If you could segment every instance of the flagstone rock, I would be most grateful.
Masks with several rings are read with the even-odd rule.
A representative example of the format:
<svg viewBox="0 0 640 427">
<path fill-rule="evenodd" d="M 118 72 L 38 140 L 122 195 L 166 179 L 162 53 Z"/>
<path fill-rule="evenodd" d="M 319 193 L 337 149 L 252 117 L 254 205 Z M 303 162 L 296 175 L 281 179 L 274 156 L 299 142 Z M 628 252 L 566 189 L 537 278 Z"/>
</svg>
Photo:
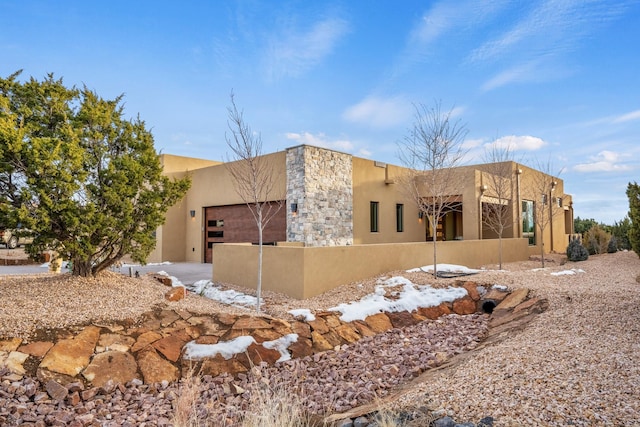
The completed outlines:
<svg viewBox="0 0 640 427">
<path fill-rule="evenodd" d="M 307 338 L 311 338 L 311 328 L 309 324 L 303 322 L 299 322 L 297 321 L 292 323 L 292 332 L 300 336 L 301 337 Z"/>
<path fill-rule="evenodd" d="M 402 311 L 396 312 L 387 313 L 387 316 L 391 322 L 394 328 L 402 328 L 416 324 L 418 320 L 414 318 L 410 312 L 406 311 Z"/>
<path fill-rule="evenodd" d="M 251 335 L 253 336 L 257 343 L 261 343 L 265 341 L 272 341 L 281 338 L 283 335 L 279 333 L 272 329 L 255 329 Z"/>
<path fill-rule="evenodd" d="M 348 343 L 352 343 L 357 341 L 361 339 L 360 335 L 351 325 L 347 324 L 342 324 L 335 328 L 335 333 L 341 337 L 345 341 Z"/>
<path fill-rule="evenodd" d="M 509 294 L 509 292 L 494 288 L 491 288 L 484 296 L 485 301 L 486 300 L 492 300 L 496 302 L 498 304 L 504 300 Z"/>
<path fill-rule="evenodd" d="M 111 350 L 123 352 L 128 352 L 132 346 L 136 341 L 135 339 L 129 336 L 118 334 L 101 334 L 97 345 L 107 351 Z"/>
<path fill-rule="evenodd" d="M 478 291 L 478 287 L 477 283 L 471 281 L 467 281 L 463 283 L 462 287 L 466 290 L 467 290 L 469 296 L 472 300 L 476 301 L 480 300 L 480 295 Z"/>
<path fill-rule="evenodd" d="M 363 321 L 358 320 L 351 323 L 355 326 L 355 327 L 360 335 L 363 337 L 375 336 L 377 334 Z"/>
<path fill-rule="evenodd" d="M 371 315 L 365 318 L 365 322 L 374 332 L 379 333 L 384 332 L 393 328 L 393 326 L 388 316 L 384 313 L 379 313 L 377 314 Z"/>
<path fill-rule="evenodd" d="M 335 328 L 341 325 L 341 323 L 342 323 L 337 315 L 333 314 L 326 314 L 321 318 L 323 318 L 329 328 Z"/>
<path fill-rule="evenodd" d="M 270 365 L 274 364 L 281 356 L 280 352 L 274 349 L 268 349 L 260 344 L 255 343 L 250 345 L 247 349 L 247 353 L 253 364 L 254 365 L 258 365 L 262 362 L 265 362 Z"/>
<path fill-rule="evenodd" d="M 536 297 L 537 298 L 532 298 L 527 300 L 516 306 L 513 310 L 514 314 L 520 311 L 529 309 L 537 304 L 541 301 L 541 299 Z"/>
<path fill-rule="evenodd" d="M 180 334 L 174 334 L 156 341 L 151 345 L 161 353 L 169 360 L 173 362 L 177 362 L 181 355 L 182 349 L 189 339 L 184 339 L 185 337 Z"/>
<path fill-rule="evenodd" d="M 18 338 L 10 338 L 12 339 L 5 340 L 1 340 L 0 343 L 0 351 L 10 352 L 18 349 L 22 342 L 22 339 Z"/>
<path fill-rule="evenodd" d="M 18 351 L 25 353 L 35 357 L 40 358 L 44 357 L 54 344 L 52 342 L 44 341 L 39 341 L 19 346 Z"/>
<path fill-rule="evenodd" d="M 314 331 L 320 334 L 324 334 L 328 332 L 329 332 L 329 328 L 327 324 L 324 320 L 324 319 L 318 317 L 314 320 L 311 320 L 307 322 L 313 331 Z"/>
<path fill-rule="evenodd" d="M 234 325 L 237 320 L 237 316 L 231 314 L 225 313 L 219 313 L 217 317 L 218 322 L 224 325 L 229 326 Z"/>
<path fill-rule="evenodd" d="M 512 309 L 523 302 L 527 297 L 530 289 L 524 288 L 520 288 L 515 290 L 511 293 L 503 300 L 496 306 L 495 310 L 505 309 L 506 310 Z"/>
<path fill-rule="evenodd" d="M 100 328 L 93 326 L 88 326 L 81 331 L 75 338 L 61 340 L 52 347 L 43 359 L 39 367 L 44 369 L 73 377 L 79 374 L 87 366 L 94 351 L 99 335 Z"/>
<path fill-rule="evenodd" d="M 270 325 L 272 329 L 282 336 L 293 333 L 292 326 L 289 322 L 286 321 L 281 319 L 273 319 L 270 321 Z"/>
<path fill-rule="evenodd" d="M 182 286 L 176 286 L 167 291 L 164 296 L 167 301 L 174 302 L 179 301 L 185 298 L 186 296 L 186 288 Z"/>
<path fill-rule="evenodd" d="M 134 357 L 129 353 L 114 350 L 98 354 L 94 356 L 90 363 L 82 374 L 85 378 L 95 386 L 102 386 L 109 380 L 123 384 L 139 377 L 137 373 L 138 367 Z"/>
<path fill-rule="evenodd" d="M 160 333 L 153 331 L 149 331 L 140 335 L 136 341 L 131 348 L 131 351 L 135 353 L 145 348 L 162 338 L 162 336 Z"/>
<path fill-rule="evenodd" d="M 335 331 L 331 330 L 327 333 L 322 335 L 332 346 L 334 348 L 341 345 L 342 341 L 340 337 Z"/>
<path fill-rule="evenodd" d="M 312 338 L 313 348 L 315 352 L 321 352 L 331 350 L 335 347 L 330 344 L 327 340 L 323 335 L 316 331 L 312 331 L 311 334 Z"/>
<path fill-rule="evenodd" d="M 198 344 L 217 344 L 219 341 L 219 337 L 218 337 L 214 335 L 203 335 L 199 337 L 194 341 Z"/>
<path fill-rule="evenodd" d="M 477 303 L 471 297 L 468 296 L 458 299 L 453 302 L 453 312 L 460 315 L 466 315 L 475 313 L 477 310 Z"/>
<path fill-rule="evenodd" d="M 442 316 L 447 314 L 451 314 L 451 310 L 446 303 L 442 303 L 437 306 L 427 307 L 422 307 L 418 308 L 417 312 L 422 315 L 429 319 L 435 320 Z"/>
<path fill-rule="evenodd" d="M 19 375 L 25 375 L 26 371 L 23 366 L 24 362 L 26 361 L 29 356 L 29 354 L 16 351 L 11 351 L 6 359 L 4 360 L 3 364 L 12 372 Z"/>
<path fill-rule="evenodd" d="M 240 373 L 247 372 L 249 369 L 237 360 L 233 359 L 226 360 L 221 356 L 217 354 L 214 358 L 210 358 L 203 361 L 201 367 L 200 372 L 204 375 L 218 376 L 223 373 L 228 373 L 232 375 Z"/>
<path fill-rule="evenodd" d="M 159 316 L 160 324 L 162 327 L 166 327 L 170 325 L 180 318 L 180 317 L 175 311 L 171 310 L 162 310 Z"/>
<path fill-rule="evenodd" d="M 291 344 L 288 348 L 292 358 L 295 359 L 304 357 L 312 355 L 314 351 L 313 345 L 311 340 L 306 338 L 299 339 L 296 342 Z"/>
<path fill-rule="evenodd" d="M 257 329 L 270 329 L 271 325 L 267 322 L 259 317 L 241 317 L 233 324 L 232 329 L 252 330 Z"/>
<path fill-rule="evenodd" d="M 179 378 L 179 369 L 161 356 L 153 348 L 149 348 L 139 352 L 136 360 L 145 383 L 150 384 L 155 383 L 159 383 L 163 381 L 173 382 Z"/>
</svg>

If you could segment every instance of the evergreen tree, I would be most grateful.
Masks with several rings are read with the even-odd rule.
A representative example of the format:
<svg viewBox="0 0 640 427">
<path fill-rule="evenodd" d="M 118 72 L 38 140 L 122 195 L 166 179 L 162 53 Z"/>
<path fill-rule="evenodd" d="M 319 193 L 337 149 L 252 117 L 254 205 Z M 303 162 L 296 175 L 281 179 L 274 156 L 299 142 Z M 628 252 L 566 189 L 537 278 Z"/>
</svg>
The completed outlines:
<svg viewBox="0 0 640 427">
<path fill-rule="evenodd" d="M 629 212 L 628 216 L 631 222 L 631 225 L 628 232 L 629 241 L 633 250 L 640 256 L 640 187 L 635 181 L 633 184 L 629 182 L 626 194 L 629 199 Z"/>
<path fill-rule="evenodd" d="M 34 242 L 26 248 L 31 256 L 36 257 L 45 250 L 54 250 L 62 258 L 72 261 L 73 275 L 93 276 L 127 255 L 142 263 L 155 246 L 154 231 L 164 222 L 166 210 L 184 196 L 190 184 L 190 179 L 172 181 L 162 174 L 162 168 L 153 144 L 153 137 L 139 118 L 130 121 L 123 116 L 122 97 L 107 101 L 85 87 L 81 90 L 65 87 L 61 79 L 56 79 L 50 74 L 42 81 L 31 79 L 24 83 L 18 81 L 19 72 L 0 80 L 0 148 L 0 181 L 3 185 L 0 189 L 0 221 L 21 225 L 33 233 Z"/>
</svg>

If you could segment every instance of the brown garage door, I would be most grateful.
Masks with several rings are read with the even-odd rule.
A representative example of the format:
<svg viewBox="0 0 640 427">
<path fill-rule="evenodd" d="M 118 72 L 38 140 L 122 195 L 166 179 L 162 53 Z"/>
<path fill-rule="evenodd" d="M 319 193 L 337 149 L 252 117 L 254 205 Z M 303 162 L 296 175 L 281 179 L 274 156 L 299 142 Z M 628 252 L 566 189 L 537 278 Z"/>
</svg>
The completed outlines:
<svg viewBox="0 0 640 427">
<path fill-rule="evenodd" d="M 217 243 L 258 243 L 258 230 L 253 215 L 246 204 L 205 207 L 204 239 L 205 245 L 205 262 L 212 263 L 212 246 Z M 263 234 L 263 242 L 267 244 L 286 240 L 286 210 L 283 206 L 267 225 Z"/>
</svg>

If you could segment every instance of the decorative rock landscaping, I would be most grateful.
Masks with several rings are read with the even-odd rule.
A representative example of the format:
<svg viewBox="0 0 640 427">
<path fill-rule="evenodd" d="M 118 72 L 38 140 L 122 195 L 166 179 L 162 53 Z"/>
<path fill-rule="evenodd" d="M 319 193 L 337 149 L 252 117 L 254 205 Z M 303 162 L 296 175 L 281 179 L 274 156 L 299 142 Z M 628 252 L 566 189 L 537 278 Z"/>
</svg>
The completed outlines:
<svg viewBox="0 0 640 427">
<path fill-rule="evenodd" d="M 226 387 L 227 403 L 231 402 L 249 386 L 248 372 L 254 365 L 283 381 L 297 381 L 295 371 L 308 370 L 308 377 L 317 376 L 314 383 L 323 384 L 322 376 L 327 374 L 330 382 L 321 386 L 306 384 L 318 404 L 309 410 L 320 411 L 324 403 L 339 412 L 364 403 L 428 369 L 442 364 L 459 352 L 474 348 L 487 334 L 487 322 L 496 329 L 517 321 L 532 312 L 544 309 L 544 301 L 527 298 L 528 290 L 521 290 L 511 293 L 494 288 L 481 295 L 475 282 L 459 282 L 467 291 L 467 296 L 435 307 L 420 308 L 414 312 L 380 313 L 368 317 L 363 321 L 342 322 L 337 312 L 327 311 L 315 314 L 316 318 L 310 321 L 277 319 L 225 314 L 206 316 L 184 310 L 160 309 L 146 314 L 138 322 L 86 325 L 75 331 L 61 331 L 31 342 L 15 339 L 0 341 L 0 365 L 5 367 L 0 397 L 10 396 L 28 406 L 50 402 L 64 402 L 71 407 L 95 407 L 97 395 L 100 402 L 114 398 L 114 390 L 126 396 L 132 386 L 145 399 L 153 400 L 173 383 L 192 370 L 219 385 L 234 384 L 236 388 Z M 247 336 L 254 338 L 246 351 L 229 356 L 221 354 L 193 361 L 185 357 L 185 344 L 190 343 L 212 345 Z M 264 345 L 295 333 L 298 339 L 286 346 L 287 354 L 295 360 L 270 366 L 283 358 L 282 352 Z M 495 304 L 491 317 L 476 315 L 471 320 L 472 330 L 455 320 L 458 316 L 481 312 L 488 302 Z M 366 382 L 356 381 L 350 386 L 330 386 L 349 376 L 348 372 L 359 373 L 355 377 L 374 375 Z M 329 367 L 360 360 L 355 354 L 364 354 L 363 366 L 335 370 Z M 405 356 L 392 346 L 404 340 L 412 351 Z M 22 410 L 13 405 L 10 419 L 29 421 L 19 416 Z M 446 324 L 451 326 L 440 339 L 432 332 Z M 161 426 L 166 408 L 155 414 L 154 422 Z M 0 421 L 4 424 L 10 418 L 0 410 Z M 80 425 L 90 425 L 97 417 L 88 417 Z M 333 396 L 333 403 L 322 402 L 323 395 Z M 453 335 L 455 329 L 465 336 L 461 341 Z M 379 353 L 373 360 L 370 353 Z M 387 345 L 381 339 L 391 340 Z"/>
</svg>

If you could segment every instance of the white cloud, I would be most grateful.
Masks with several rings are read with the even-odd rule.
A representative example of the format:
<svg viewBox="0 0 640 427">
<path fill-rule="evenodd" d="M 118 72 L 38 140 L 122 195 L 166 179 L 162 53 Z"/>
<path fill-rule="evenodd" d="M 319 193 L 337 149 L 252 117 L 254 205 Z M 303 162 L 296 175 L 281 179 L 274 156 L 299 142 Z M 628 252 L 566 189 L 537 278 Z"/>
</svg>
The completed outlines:
<svg viewBox="0 0 640 427">
<path fill-rule="evenodd" d="M 485 139 L 481 138 L 477 138 L 475 139 L 467 139 L 463 142 L 462 147 L 465 149 L 471 149 L 476 148 L 480 146 L 484 143 Z"/>
<path fill-rule="evenodd" d="M 547 0 L 539 2 L 530 3 L 533 7 L 513 26 L 497 37 L 474 50 L 470 56 L 471 61 L 491 61 L 506 55 L 513 54 L 519 55 L 526 52 L 526 57 L 533 58 L 573 51 L 581 41 L 600 26 L 620 15 L 628 6 L 629 2 L 619 2 L 613 5 L 607 0 L 597 0 L 591 1 L 589 7 L 585 7 L 583 0 Z M 520 8 L 526 11 L 528 8 Z"/>
<path fill-rule="evenodd" d="M 332 52 L 339 41 L 348 31 L 349 25 L 345 20 L 337 18 L 331 18 L 316 23 L 305 31 L 285 30 L 286 34 L 274 38 L 269 42 L 268 55 L 265 61 L 269 78 L 279 78 L 285 76 L 297 77 L 319 63 Z"/>
<path fill-rule="evenodd" d="M 343 114 L 343 118 L 351 122 L 366 124 L 376 128 L 381 128 L 392 127 L 406 122 L 411 116 L 411 105 L 407 100 L 400 96 L 386 99 L 373 96 L 369 96 L 360 102 L 346 109 Z"/>
<path fill-rule="evenodd" d="M 528 63 L 512 67 L 500 73 L 486 82 L 481 87 L 482 92 L 486 92 L 511 83 L 529 81 L 534 77 L 535 73 L 533 72 L 536 67 L 536 63 L 532 62 L 528 62 Z"/>
<path fill-rule="evenodd" d="M 640 110 L 637 110 L 624 114 L 613 119 L 613 123 L 620 123 L 637 120 L 640 120 Z"/>
<path fill-rule="evenodd" d="M 626 171 L 631 169 L 628 165 L 622 164 L 623 158 L 628 156 L 606 150 L 599 152 L 596 156 L 591 156 L 591 162 L 579 164 L 573 167 L 573 170 L 580 172 L 613 172 Z"/>
<path fill-rule="evenodd" d="M 294 133 L 290 132 L 285 134 L 286 138 L 297 142 L 297 143 L 310 145 L 346 152 L 354 152 L 355 146 L 351 141 L 344 139 L 337 139 L 331 140 L 323 133 L 313 134 L 308 132 L 298 133 Z"/>
<path fill-rule="evenodd" d="M 501 137 L 490 143 L 485 144 L 486 147 L 494 146 L 497 148 L 507 148 L 513 151 L 534 151 L 540 149 L 547 144 L 545 141 L 537 137 L 526 135 L 520 136 L 510 135 Z"/>
</svg>

